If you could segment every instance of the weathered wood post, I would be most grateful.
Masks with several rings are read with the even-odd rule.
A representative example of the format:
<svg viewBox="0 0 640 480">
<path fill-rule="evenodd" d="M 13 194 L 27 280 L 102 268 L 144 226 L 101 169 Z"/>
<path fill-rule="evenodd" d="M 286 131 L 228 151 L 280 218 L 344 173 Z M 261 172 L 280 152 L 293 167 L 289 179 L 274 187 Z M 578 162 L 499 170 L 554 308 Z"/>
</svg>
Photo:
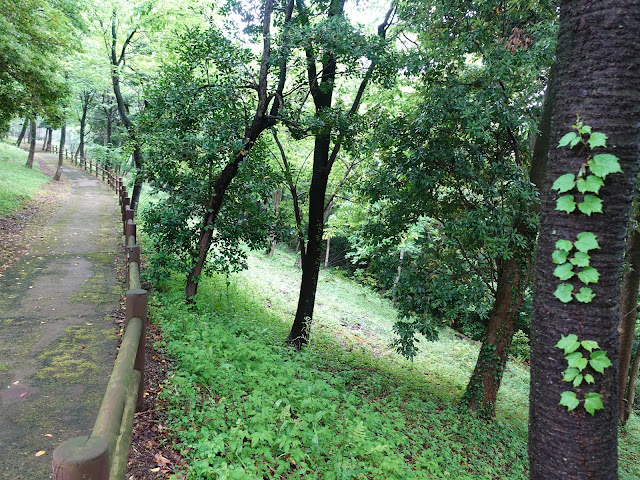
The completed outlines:
<svg viewBox="0 0 640 480">
<path fill-rule="evenodd" d="M 123 229 L 123 233 L 124 233 L 126 237 L 128 237 L 127 232 L 127 225 L 129 221 L 133 222 L 134 218 L 134 213 L 132 209 L 131 211 L 130 205 L 125 206 L 123 221 L 124 219 Z"/>
<path fill-rule="evenodd" d="M 108 443 L 103 439 L 98 437 L 90 437 L 83 436 L 70 439 L 64 442 L 53 451 L 53 480 L 109 480 L 109 470 L 110 464 Z"/>
</svg>

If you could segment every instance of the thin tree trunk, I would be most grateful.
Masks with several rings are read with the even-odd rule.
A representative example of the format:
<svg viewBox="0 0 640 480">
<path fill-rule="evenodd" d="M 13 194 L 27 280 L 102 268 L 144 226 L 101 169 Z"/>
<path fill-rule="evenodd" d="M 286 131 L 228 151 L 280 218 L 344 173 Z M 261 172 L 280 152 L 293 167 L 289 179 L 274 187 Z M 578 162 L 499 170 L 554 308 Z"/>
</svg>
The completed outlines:
<svg viewBox="0 0 640 480">
<path fill-rule="evenodd" d="M 193 257 L 198 259 L 187 277 L 185 292 L 186 302 L 191 305 L 194 301 L 199 282 L 211 244 L 214 227 L 226 190 L 237 173 L 240 164 L 245 158 L 263 131 L 275 125 L 277 116 L 279 112 L 279 104 L 273 103 L 271 111 L 271 115 L 267 115 L 269 103 L 268 88 L 269 58 L 271 51 L 271 17 L 274 5 L 273 0 L 267 0 L 264 7 L 263 24 L 263 48 L 258 85 L 258 104 L 252 122 L 245 130 L 243 146 L 235 156 L 232 162 L 226 165 L 214 183 L 213 193 L 208 201 L 206 210 L 207 214 L 204 219 L 196 251 Z M 281 65 L 276 98 L 281 98 L 286 76 L 286 64 Z M 293 0 L 289 0 L 285 19 L 285 23 L 289 22 L 293 5 Z"/>
<path fill-rule="evenodd" d="M 59 181 L 62 174 L 62 170 L 64 155 L 64 151 L 66 131 L 66 123 L 63 123 L 61 129 L 59 149 L 58 156 L 58 164 L 56 172 L 52 180 Z"/>
<path fill-rule="evenodd" d="M 47 146 L 46 151 L 50 152 L 52 149 L 52 138 L 53 128 L 49 128 L 49 133 L 47 142 Z"/>
<path fill-rule="evenodd" d="M 28 126 L 29 120 L 25 118 L 24 122 L 22 126 L 21 131 L 17 139 L 16 143 L 16 147 L 18 147 L 19 148 L 25 135 Z"/>
<path fill-rule="evenodd" d="M 618 386 L 619 390 L 619 415 L 621 424 L 625 425 L 628 419 L 627 412 L 630 412 L 627 408 L 628 397 L 631 392 L 626 389 L 630 379 L 629 374 L 632 358 L 633 345 L 638 308 L 638 294 L 640 286 L 640 232 L 633 227 L 627 236 L 627 261 L 630 265 L 629 271 L 624 274 L 622 280 L 619 310 L 619 324 L 618 329 L 620 337 L 619 380 Z"/>
<path fill-rule="evenodd" d="M 392 291 L 393 292 L 392 297 L 392 307 L 395 307 L 396 296 L 397 288 L 401 275 L 402 268 L 402 264 L 404 257 L 405 253 L 405 249 L 403 246 L 400 250 L 399 258 L 399 262 L 397 270 L 397 274 L 394 280 Z"/>
<path fill-rule="evenodd" d="M 624 174 L 608 175 L 598 195 L 603 202 L 602 212 L 588 216 L 577 211 L 569 214 L 556 209 L 557 193 L 544 194 L 536 259 L 531 328 L 531 368 L 529 442 L 531 480 L 566 479 L 614 480 L 618 478 L 617 432 L 618 420 L 618 305 L 622 264 L 630 209 L 637 177 L 640 148 L 640 46 L 636 38 L 640 29 L 640 2 L 565 0 L 560 2 L 560 27 L 556 57 L 557 83 L 553 116 L 553 147 L 569 131 L 579 115 L 581 121 L 608 136 L 607 149 L 597 148 L 595 152 L 616 154 Z M 574 242 L 580 232 L 590 232 L 597 236 L 599 248 L 591 253 L 590 265 L 599 272 L 599 280 L 591 286 L 595 297 L 587 304 L 574 299 L 564 304 L 553 294 L 561 282 L 554 274 L 555 266 L 551 258 L 557 241 L 563 239 Z M 562 379 L 568 364 L 563 351 L 555 346 L 562 337 L 575 334 L 579 341 L 590 340 L 597 342 L 614 365 L 596 374 L 594 384 L 583 384 L 577 389 Z M 579 172 L 588 155 L 583 148 L 551 148 L 545 193 L 560 175 Z M 584 408 L 585 394 L 599 393 L 604 407 L 591 415 Z M 564 391 L 572 391 L 580 403 L 573 411 L 559 404 Z M 571 279 L 569 283 L 577 290 L 582 284 Z"/>
<path fill-rule="evenodd" d="M 49 129 L 50 128 L 46 127 L 42 146 L 41 150 L 44 151 L 46 151 L 47 141 L 48 141 Z"/>
<path fill-rule="evenodd" d="M 331 237 L 329 236 L 327 236 L 326 243 L 325 254 L 324 267 L 325 269 L 328 268 L 329 264 L 330 252 L 330 241 Z"/>
<path fill-rule="evenodd" d="M 30 144 L 27 162 L 26 165 L 27 168 L 32 168 L 34 160 L 36 145 L 36 122 L 35 118 L 30 118 Z"/>
<path fill-rule="evenodd" d="M 277 214 L 279 211 L 283 190 L 280 185 L 274 194 L 273 203 L 274 212 Z M 271 243 L 268 253 L 269 258 L 273 257 L 277 243 L 275 234 L 272 234 Z"/>
<path fill-rule="evenodd" d="M 633 409 L 635 401 L 636 389 L 640 365 L 640 348 L 637 348 L 634 357 L 633 362 L 629 374 L 629 380 L 627 396 L 627 401 L 625 407 L 625 422 L 627 421 Z"/>
</svg>

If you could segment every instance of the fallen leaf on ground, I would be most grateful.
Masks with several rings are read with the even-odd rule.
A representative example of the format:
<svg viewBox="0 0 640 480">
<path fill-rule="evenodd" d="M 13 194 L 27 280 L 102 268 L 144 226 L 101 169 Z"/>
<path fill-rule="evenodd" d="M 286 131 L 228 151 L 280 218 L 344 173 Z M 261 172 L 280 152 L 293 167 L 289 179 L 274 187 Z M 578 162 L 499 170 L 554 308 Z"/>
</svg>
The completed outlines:
<svg viewBox="0 0 640 480">
<path fill-rule="evenodd" d="M 20 395 L 20 398 L 22 398 L 26 396 L 27 394 L 28 396 L 28 391 L 25 392 Z"/>
<path fill-rule="evenodd" d="M 154 462 L 158 463 L 160 465 L 167 465 L 171 463 L 171 461 L 158 452 L 158 453 L 155 454 L 154 458 Z"/>
<path fill-rule="evenodd" d="M 45 452 L 47 451 L 42 450 L 40 451 L 39 451 L 34 455 L 37 457 L 41 456 L 47 453 Z"/>
<path fill-rule="evenodd" d="M 53 435 L 48 433 L 47 434 L 43 434 L 43 436 L 48 437 L 53 437 Z"/>
<path fill-rule="evenodd" d="M 150 469 L 150 473 L 151 472 L 155 473 L 160 471 L 160 467 L 155 467 L 157 468 Z"/>
</svg>

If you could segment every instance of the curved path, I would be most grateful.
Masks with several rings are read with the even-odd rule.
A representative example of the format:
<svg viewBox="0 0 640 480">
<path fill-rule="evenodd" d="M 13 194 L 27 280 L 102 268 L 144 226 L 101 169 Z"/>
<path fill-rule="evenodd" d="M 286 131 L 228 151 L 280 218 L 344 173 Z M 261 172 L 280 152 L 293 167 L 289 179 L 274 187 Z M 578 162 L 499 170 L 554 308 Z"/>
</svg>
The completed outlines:
<svg viewBox="0 0 640 480">
<path fill-rule="evenodd" d="M 29 253 L 12 265 L 0 280 L 0 480 L 37 480 L 50 478 L 52 453 L 55 447 L 68 438 L 89 433 L 98 410 L 115 357 L 117 338 L 112 313 L 118 310 L 121 290 L 115 276 L 120 224 L 116 197 L 103 182 L 74 167 L 65 166 L 64 172 L 71 183 L 71 195 L 31 244 Z M 39 154 L 46 158 L 52 154 Z"/>
</svg>

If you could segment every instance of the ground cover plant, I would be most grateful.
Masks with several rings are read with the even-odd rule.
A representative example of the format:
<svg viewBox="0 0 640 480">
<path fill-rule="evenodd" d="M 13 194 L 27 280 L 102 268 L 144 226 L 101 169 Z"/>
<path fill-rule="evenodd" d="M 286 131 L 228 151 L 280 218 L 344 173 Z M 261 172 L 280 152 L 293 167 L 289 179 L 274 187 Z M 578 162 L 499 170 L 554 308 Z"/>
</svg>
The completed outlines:
<svg viewBox="0 0 640 480">
<path fill-rule="evenodd" d="M 199 301 L 194 310 L 185 309 L 179 285 L 167 285 L 168 291 L 156 297 L 153 318 L 163 329 L 165 348 L 176 361 L 163 395 L 169 430 L 190 469 L 184 475 L 189 479 L 222 478 L 397 478 L 508 479 L 529 478 L 526 458 L 527 366 L 510 362 L 498 403 L 496 420 L 488 422 L 461 413 L 456 403 L 473 368 L 478 347 L 445 332 L 439 341 L 422 345 L 414 363 L 401 358 L 388 346 L 394 318 L 389 303 L 359 286 L 326 271 L 321 275 L 318 326 L 309 346 L 302 354 L 294 354 L 282 341 L 291 309 L 295 308 L 294 256 L 278 253 L 273 259 L 250 254 L 248 270 L 232 277 L 218 276 L 202 283 Z M 636 443 L 640 434 L 636 417 L 621 435 L 621 479 L 638 477 Z"/>
<path fill-rule="evenodd" d="M 0 142 L 0 215 L 7 215 L 16 211 L 25 202 L 32 199 L 43 184 L 45 184 L 49 179 L 37 169 L 29 169 L 25 167 L 27 157 L 27 153 L 20 149 L 4 142 Z"/>
</svg>

